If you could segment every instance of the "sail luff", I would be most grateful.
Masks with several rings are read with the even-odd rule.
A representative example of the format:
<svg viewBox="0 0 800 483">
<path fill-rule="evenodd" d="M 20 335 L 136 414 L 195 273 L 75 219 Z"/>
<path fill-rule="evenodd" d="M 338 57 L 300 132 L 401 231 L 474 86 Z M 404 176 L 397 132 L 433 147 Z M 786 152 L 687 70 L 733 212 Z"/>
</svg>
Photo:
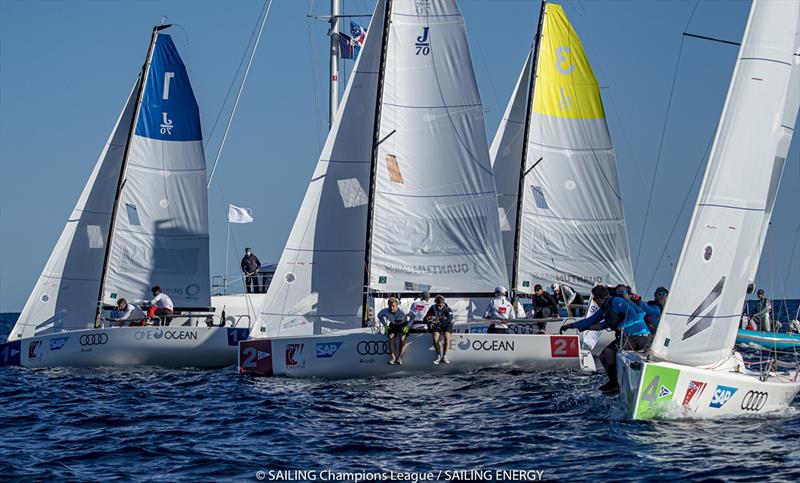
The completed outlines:
<svg viewBox="0 0 800 483">
<path fill-rule="evenodd" d="M 547 0 L 542 0 L 538 26 L 533 49 L 533 54 L 526 107 L 524 130 L 516 199 L 517 203 L 514 231 L 513 257 L 511 263 L 512 272 L 510 289 L 516 294 L 518 289 L 519 269 L 519 256 L 522 219 L 524 208 L 524 199 L 525 179 L 528 168 L 528 150 L 530 130 L 539 60 L 539 55 L 542 35 L 547 8 Z"/>
<path fill-rule="evenodd" d="M 380 122 L 382 109 L 383 89 L 389 38 L 391 11 L 393 0 L 385 0 L 385 5 L 383 13 L 383 27 L 381 40 L 379 69 L 377 85 L 375 115 L 372 140 L 373 146 L 370 167 L 370 173 L 368 193 L 367 221 L 366 225 L 365 236 L 364 279 L 363 285 L 362 324 L 367 325 L 369 314 L 369 289 L 371 274 L 371 265 L 373 226 L 373 218 L 375 197 L 377 162 L 380 139 Z"/>
<path fill-rule="evenodd" d="M 786 117 L 796 118 L 798 106 L 790 95 L 791 81 L 800 22 L 800 4 L 793 2 L 768 2 L 754 0 L 718 126 L 710 156 L 672 283 L 672 289 L 653 344 L 652 353 L 657 358 L 684 365 L 710 366 L 731 356 L 748 285 L 757 266 L 776 193 L 782 160 L 780 156 L 788 146 L 793 131 L 783 124 Z"/>
<path fill-rule="evenodd" d="M 141 107 L 142 96 L 146 85 L 148 72 L 158 33 L 162 29 L 169 27 L 170 25 L 154 26 L 145 61 L 141 70 L 139 88 L 136 94 L 134 113 L 132 117 L 121 165 L 109 226 L 104 255 L 99 288 L 95 318 L 95 327 L 99 327 L 104 303 L 104 293 L 109 267 L 110 257 L 113 241 L 121 193 L 124 185 L 131 143 L 133 138 Z"/>
</svg>

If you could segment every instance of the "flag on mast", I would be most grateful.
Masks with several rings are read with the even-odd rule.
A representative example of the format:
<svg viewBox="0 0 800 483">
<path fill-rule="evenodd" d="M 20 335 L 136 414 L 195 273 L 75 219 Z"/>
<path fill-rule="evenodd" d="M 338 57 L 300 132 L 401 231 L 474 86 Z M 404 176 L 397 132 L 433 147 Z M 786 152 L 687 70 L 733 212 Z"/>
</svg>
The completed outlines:
<svg viewBox="0 0 800 483">
<path fill-rule="evenodd" d="M 242 224 L 251 223 L 254 221 L 252 209 L 248 208 L 238 207 L 232 204 L 229 204 L 228 215 L 228 222 Z"/>
</svg>

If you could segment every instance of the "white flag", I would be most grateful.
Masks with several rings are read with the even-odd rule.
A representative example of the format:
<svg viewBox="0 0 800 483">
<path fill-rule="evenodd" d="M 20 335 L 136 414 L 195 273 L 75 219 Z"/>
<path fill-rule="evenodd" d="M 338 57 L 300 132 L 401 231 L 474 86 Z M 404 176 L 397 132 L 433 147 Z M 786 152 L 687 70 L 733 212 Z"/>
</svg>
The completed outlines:
<svg viewBox="0 0 800 483">
<path fill-rule="evenodd" d="M 228 217 L 228 223 L 250 223 L 254 221 L 252 209 L 248 208 L 244 208 L 229 204 Z"/>
</svg>

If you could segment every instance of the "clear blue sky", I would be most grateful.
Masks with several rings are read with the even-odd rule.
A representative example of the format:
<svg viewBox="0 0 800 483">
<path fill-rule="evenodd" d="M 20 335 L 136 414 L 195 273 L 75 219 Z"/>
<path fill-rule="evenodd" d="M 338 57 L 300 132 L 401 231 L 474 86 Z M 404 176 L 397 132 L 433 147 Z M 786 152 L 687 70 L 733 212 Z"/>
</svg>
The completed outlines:
<svg viewBox="0 0 800 483">
<path fill-rule="evenodd" d="M 263 4 L 255 1 L 100 2 L 92 1 L 4 1 L 0 2 L 0 311 L 20 311 L 47 259 L 115 121 L 143 60 L 151 28 L 165 15 L 184 30 L 172 30 L 176 43 L 187 65 L 200 106 L 206 137 L 221 107 Z M 325 14 L 328 0 L 275 2 L 210 194 L 212 274 L 224 272 L 225 200 L 255 209 L 255 224 L 234 226 L 233 273 L 244 246 L 252 246 L 263 262 L 278 259 L 313 170 L 327 129 L 327 25 L 305 17 L 309 12 Z M 636 258 L 669 92 L 682 34 L 695 2 L 572 0 L 562 2 L 585 46 L 600 83 L 618 157 L 630 242 Z M 643 290 L 655 272 L 654 284 L 669 284 L 697 190 L 695 185 L 662 264 L 655 268 L 682 202 L 717 124 L 738 48 L 686 38 L 653 203 L 636 275 Z M 475 68 L 487 114 L 487 135 L 491 141 L 536 28 L 540 1 L 465 0 L 460 3 L 468 27 Z M 800 228 L 800 143 L 794 139 L 758 281 L 775 296 L 800 296 L 800 246 L 790 268 L 788 262 Z M 691 32 L 740 41 L 750 1 L 703 1 L 688 26 Z M 343 0 L 345 13 L 371 12 L 374 5 L 370 0 Z M 212 161 L 223 129 L 217 128 L 210 140 L 207 158 Z"/>
</svg>

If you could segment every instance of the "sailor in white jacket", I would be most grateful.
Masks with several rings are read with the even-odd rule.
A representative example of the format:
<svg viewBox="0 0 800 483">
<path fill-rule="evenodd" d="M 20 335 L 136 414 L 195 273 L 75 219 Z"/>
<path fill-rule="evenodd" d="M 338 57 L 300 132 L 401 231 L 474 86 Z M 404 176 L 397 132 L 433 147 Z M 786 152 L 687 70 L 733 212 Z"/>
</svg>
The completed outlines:
<svg viewBox="0 0 800 483">
<path fill-rule="evenodd" d="M 494 298 L 490 302 L 484 314 L 484 318 L 492 320 L 502 321 L 491 324 L 488 330 L 489 333 L 507 333 L 509 327 L 503 322 L 514 317 L 514 309 L 512 304 L 506 297 L 506 291 L 505 287 L 499 286 L 495 288 Z"/>
<path fill-rule="evenodd" d="M 427 291 L 423 291 L 420 296 L 412 302 L 407 312 L 408 320 L 410 324 L 410 332 L 428 332 L 428 326 L 424 319 L 428 311 L 433 304 L 433 300 L 430 299 L 430 293 Z"/>
</svg>

